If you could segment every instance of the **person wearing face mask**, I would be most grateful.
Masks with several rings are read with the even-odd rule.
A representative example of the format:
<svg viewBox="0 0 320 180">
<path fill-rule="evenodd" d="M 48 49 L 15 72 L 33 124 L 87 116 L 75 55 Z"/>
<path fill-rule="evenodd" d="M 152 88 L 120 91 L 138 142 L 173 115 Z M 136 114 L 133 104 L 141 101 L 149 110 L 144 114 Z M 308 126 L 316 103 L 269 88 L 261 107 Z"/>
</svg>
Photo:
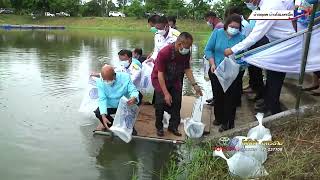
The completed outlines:
<svg viewBox="0 0 320 180">
<path fill-rule="evenodd" d="M 138 90 L 139 90 L 140 86 L 141 74 L 141 70 L 142 66 L 140 62 L 136 59 L 132 57 L 132 52 L 129 50 L 124 50 L 126 49 L 119 51 L 118 56 L 119 54 L 120 65 L 114 70 L 117 72 L 125 72 L 129 74 L 131 79 L 131 80 Z"/>
<path fill-rule="evenodd" d="M 146 60 L 148 62 L 152 62 L 156 59 L 158 54 L 160 50 L 166 46 L 175 42 L 180 34 L 180 32 L 170 27 L 167 18 L 164 16 L 160 16 L 162 17 L 158 18 L 155 24 L 155 26 L 157 29 L 158 30 L 154 38 L 154 46 L 155 46 L 152 54 L 150 58 Z"/>
<path fill-rule="evenodd" d="M 195 90 L 198 95 L 202 96 L 202 92 L 200 88 L 195 81 L 192 71 L 190 67 L 190 49 L 193 43 L 193 39 L 191 35 L 186 32 L 182 32 L 179 36 L 174 44 L 168 45 L 162 49 L 160 51 L 155 62 L 155 65 L 151 75 L 152 83 L 155 89 L 155 111 L 156 121 L 155 125 L 157 129 L 157 136 L 164 136 L 163 123 L 162 123 L 164 111 L 168 112 L 171 116 L 169 123 L 168 131 L 172 133 L 177 136 L 181 136 L 180 132 L 178 131 L 178 127 L 181 119 L 180 114 L 182 95 L 182 80 L 185 73 Z"/>
<path fill-rule="evenodd" d="M 285 38 L 295 33 L 295 30 L 291 20 L 256 20 L 256 22 L 251 33 L 241 42 L 237 44 L 232 47 L 225 50 L 224 54 L 227 56 L 238 53 L 241 51 L 250 47 L 256 43 L 265 36 L 269 39 L 270 42 L 280 39 Z M 280 72 L 269 70 L 267 70 L 267 78 L 265 92 L 264 97 L 264 101 L 261 101 L 261 104 L 256 104 L 256 110 L 260 112 L 264 112 L 267 114 L 275 114 L 281 112 L 280 103 L 279 99 L 280 97 L 282 87 L 286 74 L 285 72 Z M 273 10 L 294 10 L 294 4 L 292 0 L 246 0 L 247 7 L 253 10 L 259 8 L 264 11 Z M 281 64 L 281 59 L 277 59 L 277 63 Z"/>
<path fill-rule="evenodd" d="M 223 28 L 224 26 L 224 25 L 214 12 L 210 11 L 206 13 L 204 17 L 206 22 L 207 22 L 207 24 L 212 30 L 219 29 Z"/>
<path fill-rule="evenodd" d="M 224 28 L 213 31 L 209 40 L 205 48 L 205 54 L 208 59 L 211 66 L 210 70 L 213 75 L 213 79 L 212 83 L 214 87 L 215 102 L 214 106 L 215 106 L 214 110 L 215 120 L 213 124 L 218 126 L 223 125 L 219 128 L 219 132 L 234 128 L 234 123 L 236 111 L 238 95 L 241 90 L 238 85 L 241 80 L 240 72 L 238 76 L 225 93 L 217 77 L 214 73 L 215 70 L 224 59 L 224 50 L 231 47 L 236 44 L 242 41 L 246 37 L 240 33 L 242 29 L 241 24 L 242 19 L 239 15 L 233 14 L 227 18 L 225 22 Z"/>
<path fill-rule="evenodd" d="M 159 20 L 160 16 L 158 15 L 152 15 L 152 16 L 148 18 L 148 24 L 150 28 L 150 32 L 155 33 L 153 34 L 157 33 L 157 29 L 155 28 L 155 24 L 158 18 Z"/>
<path fill-rule="evenodd" d="M 215 12 L 210 11 L 205 14 L 204 18 L 207 23 L 208 26 L 213 30 L 220 29 L 224 27 L 224 25 L 217 16 Z M 212 93 L 213 94 L 212 98 L 206 100 L 207 103 L 212 106 L 214 105 L 215 96 L 214 93 L 214 87 L 212 83 L 213 81 L 213 75 L 211 71 L 209 69 L 208 74 L 211 83 Z M 207 59 L 205 56 L 203 57 Z"/>
<path fill-rule="evenodd" d="M 94 112 L 96 116 L 103 125 L 105 129 L 109 129 L 112 125 L 113 119 L 111 115 L 116 113 L 119 102 L 121 97 L 124 96 L 129 98 L 128 105 L 138 104 L 139 105 L 141 101 L 139 98 L 139 93 L 135 86 L 132 82 L 128 73 L 119 72 L 115 73 L 114 68 L 107 64 L 102 67 L 101 72 L 101 77 L 96 80 L 96 85 L 98 89 L 98 94 L 99 98 L 98 103 L 99 106 Z M 134 129 L 133 134 L 135 135 L 137 134 Z"/>
<path fill-rule="evenodd" d="M 147 59 L 145 58 L 147 57 L 143 56 L 143 52 L 141 48 L 135 48 L 132 52 L 132 57 L 138 60 L 139 60 L 140 63 L 142 63 Z"/>
</svg>

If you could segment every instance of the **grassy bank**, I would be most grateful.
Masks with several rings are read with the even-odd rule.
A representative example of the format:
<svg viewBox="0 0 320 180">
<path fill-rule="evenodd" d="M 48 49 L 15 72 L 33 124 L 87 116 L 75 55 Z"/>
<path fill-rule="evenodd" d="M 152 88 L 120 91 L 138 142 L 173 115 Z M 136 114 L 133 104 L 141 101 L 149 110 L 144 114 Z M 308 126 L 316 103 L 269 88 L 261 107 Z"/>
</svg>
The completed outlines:
<svg viewBox="0 0 320 180">
<path fill-rule="evenodd" d="M 271 132 L 274 140 L 283 140 L 284 142 L 283 151 L 270 153 L 267 160 L 264 165 L 269 174 L 270 175 L 259 179 L 265 179 L 269 180 L 278 179 L 318 179 L 320 176 L 320 142 L 319 138 L 320 134 L 320 127 L 319 114 L 315 114 L 298 121 L 294 118 L 288 118 L 286 122 L 284 122 L 271 129 Z M 162 179 L 186 179 L 190 180 L 203 179 L 236 179 L 228 174 L 228 168 L 225 160 L 212 156 L 213 151 L 212 147 L 218 145 L 217 142 L 207 142 L 196 148 L 191 148 L 189 149 L 191 156 L 189 160 L 178 165 L 174 159 L 168 164 L 168 174 Z"/>
<path fill-rule="evenodd" d="M 0 24 L 25 24 L 48 25 L 60 25 L 65 26 L 70 29 L 106 30 L 111 31 L 131 31 L 148 32 L 149 30 L 147 23 L 147 19 L 140 19 L 128 17 L 124 18 L 112 17 L 113 18 L 107 17 L 39 17 L 35 19 L 32 19 L 31 16 L 6 15 L 5 15 L 0 15 Z M 210 30 L 204 21 L 184 20 L 177 20 L 177 25 L 180 31 L 187 31 L 193 33 L 202 34 L 206 34 L 210 33 Z"/>
</svg>

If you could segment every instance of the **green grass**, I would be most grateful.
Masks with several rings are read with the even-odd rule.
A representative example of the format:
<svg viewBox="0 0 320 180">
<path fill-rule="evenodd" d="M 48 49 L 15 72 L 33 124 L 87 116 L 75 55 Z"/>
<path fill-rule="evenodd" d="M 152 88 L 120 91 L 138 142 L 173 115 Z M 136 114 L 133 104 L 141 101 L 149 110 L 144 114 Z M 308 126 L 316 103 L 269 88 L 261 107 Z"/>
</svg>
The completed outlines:
<svg viewBox="0 0 320 180">
<path fill-rule="evenodd" d="M 283 151 L 270 153 L 267 160 L 264 165 L 269 174 L 270 175 L 259 179 L 273 180 L 274 179 L 318 179 L 320 176 L 320 142 L 319 138 L 320 134 L 320 127 L 319 114 L 315 114 L 298 121 L 294 118 L 290 118 L 284 123 L 278 124 L 270 129 L 274 140 L 284 140 Z M 227 164 L 223 159 L 211 156 L 213 152 L 212 148 L 218 144 L 215 140 L 197 145 L 190 143 L 188 144 L 190 156 L 180 163 L 174 158 L 167 164 L 167 174 L 162 179 L 172 180 L 177 179 L 196 180 L 200 179 L 204 180 L 211 179 L 238 179 L 229 175 Z"/>
<path fill-rule="evenodd" d="M 124 18 L 112 17 L 113 18 L 107 17 L 39 17 L 35 20 L 31 18 L 31 16 L 6 15 L 5 15 L 0 15 L 0 24 L 25 24 L 48 25 L 60 25 L 65 26 L 70 29 L 106 30 L 111 31 L 131 31 L 148 32 L 149 30 L 147 23 L 147 19 L 142 18 L 142 19 L 133 18 L 129 17 Z M 210 33 L 210 30 L 204 21 L 198 21 L 192 20 L 186 19 L 188 20 L 177 20 L 177 25 L 180 31 L 187 31 L 193 33 L 202 34 L 206 34 Z"/>
</svg>

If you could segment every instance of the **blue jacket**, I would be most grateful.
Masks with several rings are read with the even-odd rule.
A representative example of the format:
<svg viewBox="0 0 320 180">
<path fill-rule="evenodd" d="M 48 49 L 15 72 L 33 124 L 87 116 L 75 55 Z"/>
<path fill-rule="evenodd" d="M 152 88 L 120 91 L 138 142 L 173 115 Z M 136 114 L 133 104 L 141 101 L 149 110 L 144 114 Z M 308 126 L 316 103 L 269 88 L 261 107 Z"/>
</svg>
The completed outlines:
<svg viewBox="0 0 320 180">
<path fill-rule="evenodd" d="M 98 102 L 100 113 L 101 114 L 107 114 L 107 108 L 117 108 L 121 97 L 124 96 L 128 98 L 129 99 L 133 97 L 135 97 L 138 104 L 139 98 L 139 93 L 135 86 L 132 82 L 128 73 L 118 72 L 116 75 L 115 82 L 111 85 L 107 85 L 102 78 L 97 79 L 96 83 L 98 90 L 99 101 Z"/>
<path fill-rule="evenodd" d="M 205 48 L 205 55 L 208 60 L 213 57 L 215 61 L 215 65 L 218 66 L 224 59 L 225 58 L 224 53 L 225 49 L 230 48 L 242 41 L 244 38 L 245 40 L 245 36 L 239 33 L 236 35 L 229 38 L 224 29 L 218 29 L 213 31 L 210 38 L 209 39 Z"/>
</svg>

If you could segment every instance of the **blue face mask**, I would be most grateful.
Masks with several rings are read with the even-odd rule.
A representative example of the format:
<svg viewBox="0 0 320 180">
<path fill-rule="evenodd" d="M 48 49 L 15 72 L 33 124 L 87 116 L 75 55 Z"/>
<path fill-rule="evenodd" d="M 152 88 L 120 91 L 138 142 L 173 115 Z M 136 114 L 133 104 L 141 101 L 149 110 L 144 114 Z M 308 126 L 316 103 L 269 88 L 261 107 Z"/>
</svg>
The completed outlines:
<svg viewBox="0 0 320 180">
<path fill-rule="evenodd" d="M 252 3 L 245 3 L 247 7 L 248 8 L 253 11 L 254 9 L 255 11 L 258 7 Z"/>
<path fill-rule="evenodd" d="M 230 27 L 229 26 L 227 30 L 228 34 L 229 34 L 233 36 L 239 33 L 240 32 L 239 29 Z"/>
</svg>

